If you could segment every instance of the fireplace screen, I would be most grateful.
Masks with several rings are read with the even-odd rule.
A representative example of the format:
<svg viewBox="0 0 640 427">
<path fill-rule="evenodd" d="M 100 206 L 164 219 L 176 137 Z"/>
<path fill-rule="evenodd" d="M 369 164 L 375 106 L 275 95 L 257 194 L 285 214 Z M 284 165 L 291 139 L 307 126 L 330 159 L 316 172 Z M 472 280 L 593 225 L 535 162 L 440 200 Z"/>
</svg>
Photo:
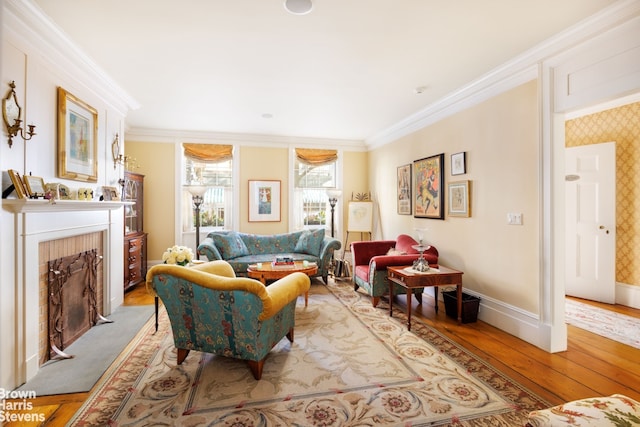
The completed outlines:
<svg viewBox="0 0 640 427">
<path fill-rule="evenodd" d="M 63 350 L 85 333 L 103 317 L 98 313 L 97 294 L 97 266 L 101 260 L 97 255 L 97 250 L 93 249 L 88 251 L 54 260 L 48 262 L 48 319 L 50 358 L 58 356 L 69 357 Z"/>
</svg>

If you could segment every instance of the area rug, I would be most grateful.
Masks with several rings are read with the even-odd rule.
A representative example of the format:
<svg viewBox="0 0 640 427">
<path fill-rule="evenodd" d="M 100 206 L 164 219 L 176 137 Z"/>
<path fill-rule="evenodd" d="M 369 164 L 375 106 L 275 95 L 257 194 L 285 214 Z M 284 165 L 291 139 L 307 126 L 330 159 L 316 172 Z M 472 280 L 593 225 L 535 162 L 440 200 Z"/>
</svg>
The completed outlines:
<svg viewBox="0 0 640 427">
<path fill-rule="evenodd" d="M 565 320 L 569 324 L 596 334 L 636 348 L 640 348 L 640 319 L 611 311 L 569 299 L 565 299 Z"/>
<path fill-rule="evenodd" d="M 331 282 L 328 286 L 314 284 L 310 291 L 308 308 L 300 297 L 296 311 L 295 343 L 284 339 L 271 351 L 265 363 L 262 380 L 254 380 L 245 362 L 192 351 L 182 365 L 178 366 L 166 314 L 162 312 L 159 332 L 154 335 L 151 323 L 144 332 L 146 336 L 95 390 L 75 416 L 70 425 L 78 426 L 97 425 L 126 426 L 161 425 L 184 426 L 296 426 L 450 425 L 523 426 L 530 411 L 548 407 L 548 403 L 416 318 L 411 333 L 406 330 L 406 318 L 399 309 L 391 319 L 386 309 L 372 307 L 369 298 L 354 290 L 349 283 Z"/>
<path fill-rule="evenodd" d="M 70 359 L 52 359 L 43 364 L 35 376 L 18 389 L 36 392 L 37 396 L 64 394 L 90 391 L 95 384 L 140 330 L 148 321 L 154 312 L 154 305 L 139 306 L 120 306 L 110 315 L 106 317 L 113 323 L 100 323 L 90 329 L 63 351 L 74 357 Z"/>
</svg>

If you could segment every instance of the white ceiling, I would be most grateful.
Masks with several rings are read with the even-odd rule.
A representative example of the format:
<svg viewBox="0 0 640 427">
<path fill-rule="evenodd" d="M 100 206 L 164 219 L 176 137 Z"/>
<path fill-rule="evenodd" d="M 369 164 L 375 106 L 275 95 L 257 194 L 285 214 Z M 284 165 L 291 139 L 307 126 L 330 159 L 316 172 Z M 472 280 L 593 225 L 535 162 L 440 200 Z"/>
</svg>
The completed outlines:
<svg viewBox="0 0 640 427">
<path fill-rule="evenodd" d="M 126 127 L 184 131 L 220 132 L 365 141 L 543 41 L 614 3 L 608 0 L 316 0 L 310 15 L 292 15 L 285 11 L 282 0 L 34 0 L 50 18 L 141 106 L 129 113 Z M 416 93 L 417 87 L 427 88 L 421 93 Z"/>
</svg>

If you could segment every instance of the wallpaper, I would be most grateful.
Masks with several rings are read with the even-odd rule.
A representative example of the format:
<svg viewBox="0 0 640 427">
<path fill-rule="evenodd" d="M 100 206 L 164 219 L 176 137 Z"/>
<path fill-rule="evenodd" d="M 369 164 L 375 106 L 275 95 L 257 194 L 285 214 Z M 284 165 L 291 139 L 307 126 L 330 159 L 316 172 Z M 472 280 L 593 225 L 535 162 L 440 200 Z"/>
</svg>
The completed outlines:
<svg viewBox="0 0 640 427">
<path fill-rule="evenodd" d="M 566 146 L 571 147 L 612 141 L 616 141 L 616 228 L 617 232 L 616 251 L 616 282 L 640 286 L 640 102 L 638 102 L 574 119 L 566 122 L 565 131 Z"/>
</svg>

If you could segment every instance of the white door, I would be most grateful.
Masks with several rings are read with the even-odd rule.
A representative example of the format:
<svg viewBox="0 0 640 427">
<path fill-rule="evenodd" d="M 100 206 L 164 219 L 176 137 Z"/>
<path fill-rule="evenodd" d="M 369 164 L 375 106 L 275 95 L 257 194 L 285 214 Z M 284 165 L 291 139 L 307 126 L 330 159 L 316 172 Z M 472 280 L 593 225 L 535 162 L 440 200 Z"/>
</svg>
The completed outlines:
<svg viewBox="0 0 640 427">
<path fill-rule="evenodd" d="M 615 303 L 615 250 L 616 236 L 615 195 L 616 191 L 615 168 L 615 142 L 609 142 L 566 149 L 566 255 L 566 295 L 608 303 Z"/>
</svg>

